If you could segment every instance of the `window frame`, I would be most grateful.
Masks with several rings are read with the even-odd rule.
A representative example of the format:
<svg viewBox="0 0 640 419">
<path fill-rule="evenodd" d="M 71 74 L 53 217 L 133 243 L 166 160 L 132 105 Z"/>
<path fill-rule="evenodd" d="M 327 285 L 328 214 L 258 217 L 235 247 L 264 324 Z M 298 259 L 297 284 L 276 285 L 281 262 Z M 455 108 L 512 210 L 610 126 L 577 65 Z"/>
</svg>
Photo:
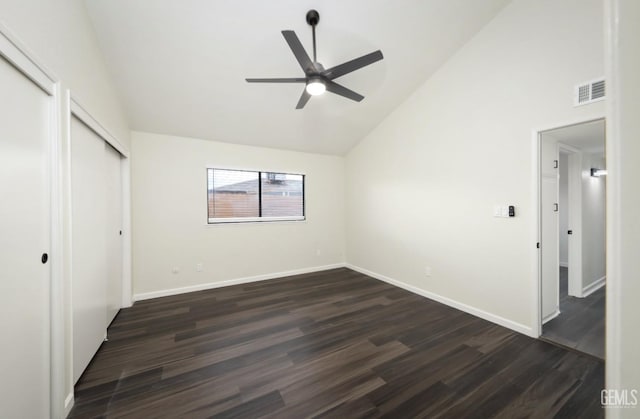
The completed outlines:
<svg viewBox="0 0 640 419">
<path fill-rule="evenodd" d="M 232 224 L 260 223 L 279 222 L 295 222 L 306 221 L 306 175 L 302 173 L 295 173 L 279 171 L 244 169 L 206 166 L 206 205 L 207 225 Z M 302 179 L 302 216 L 270 216 L 244 217 L 209 217 L 209 170 L 213 171 L 218 170 L 258 173 L 258 208 L 259 214 L 262 214 L 262 174 L 275 173 L 279 174 L 300 176 Z"/>
</svg>

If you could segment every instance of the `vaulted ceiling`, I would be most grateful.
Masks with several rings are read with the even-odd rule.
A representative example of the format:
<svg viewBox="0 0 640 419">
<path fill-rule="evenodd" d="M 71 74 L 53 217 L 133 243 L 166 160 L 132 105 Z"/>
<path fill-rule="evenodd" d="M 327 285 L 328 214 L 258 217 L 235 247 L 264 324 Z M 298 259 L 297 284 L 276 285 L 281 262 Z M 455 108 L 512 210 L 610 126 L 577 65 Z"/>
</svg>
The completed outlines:
<svg viewBox="0 0 640 419">
<path fill-rule="evenodd" d="M 507 4 L 508 0 L 232 0 L 86 0 L 87 7 L 108 65 L 133 129 L 143 131 L 243 144 L 339 155 L 347 152 L 389 114 Z M 311 27 L 304 21 L 308 9 L 317 9 L 320 14 L 317 36 L 318 61 L 328 68 L 378 49 L 382 50 L 385 59 L 335 80 L 366 97 L 360 104 L 330 93 L 313 97 L 303 110 L 295 109 L 304 84 L 250 84 L 245 82 L 246 77 L 302 77 L 302 71 L 280 32 L 285 29 L 294 30 L 307 50 L 311 52 Z"/>
</svg>

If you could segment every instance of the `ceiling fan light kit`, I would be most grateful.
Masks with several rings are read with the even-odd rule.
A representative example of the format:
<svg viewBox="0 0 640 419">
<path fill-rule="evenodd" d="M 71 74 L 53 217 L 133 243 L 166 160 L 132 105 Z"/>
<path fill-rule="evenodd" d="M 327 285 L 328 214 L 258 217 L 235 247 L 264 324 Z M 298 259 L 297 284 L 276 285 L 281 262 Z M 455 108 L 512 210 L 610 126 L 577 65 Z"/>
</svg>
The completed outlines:
<svg viewBox="0 0 640 419">
<path fill-rule="evenodd" d="M 326 90 L 326 86 L 324 82 L 321 78 L 312 78 L 307 82 L 306 86 L 306 90 L 309 94 L 313 96 L 322 95 Z"/>
<path fill-rule="evenodd" d="M 320 16 L 316 10 L 310 10 L 306 15 L 306 21 L 312 27 L 313 45 L 313 62 L 309 56 L 294 31 L 290 30 L 283 30 L 282 34 L 304 72 L 305 77 L 291 78 L 247 78 L 246 81 L 250 83 L 305 83 L 305 88 L 295 109 L 303 109 L 310 97 L 320 95 L 327 91 L 355 101 L 360 102 L 365 97 L 333 81 L 337 78 L 383 59 L 382 51 L 378 50 L 336 66 L 326 69 L 317 61 L 315 28 L 319 22 Z"/>
</svg>

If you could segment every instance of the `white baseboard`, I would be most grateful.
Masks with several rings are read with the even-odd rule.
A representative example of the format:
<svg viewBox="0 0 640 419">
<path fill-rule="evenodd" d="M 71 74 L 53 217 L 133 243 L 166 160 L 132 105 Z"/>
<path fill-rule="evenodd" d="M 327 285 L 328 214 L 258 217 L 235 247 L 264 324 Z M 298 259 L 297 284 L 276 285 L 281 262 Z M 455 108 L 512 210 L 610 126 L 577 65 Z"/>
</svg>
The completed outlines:
<svg viewBox="0 0 640 419">
<path fill-rule="evenodd" d="M 589 285 L 583 288 L 582 292 L 582 296 L 583 298 L 588 296 L 598 290 L 605 285 L 606 281 L 606 276 L 603 276 Z"/>
<path fill-rule="evenodd" d="M 560 311 L 559 309 L 556 309 L 554 312 L 547 316 L 542 319 L 542 324 L 544 324 L 553 319 L 559 316 L 561 312 Z"/>
<path fill-rule="evenodd" d="M 562 267 L 568 268 L 569 266 L 568 262 L 559 262 L 559 266 Z"/>
<path fill-rule="evenodd" d="M 65 399 L 64 406 L 64 416 L 62 417 L 67 417 L 73 407 L 74 403 L 74 393 L 72 392 L 70 393 L 69 393 Z"/>
<path fill-rule="evenodd" d="M 493 314 L 477 308 L 440 295 L 433 293 L 385 276 L 357 266 L 346 263 L 346 267 L 353 270 L 364 274 L 371 277 L 401 288 L 429 299 L 433 300 L 491 322 L 529 336 L 537 338 L 538 336 L 533 333 L 533 329 L 530 327 Z"/>
<path fill-rule="evenodd" d="M 272 279 L 315 272 L 345 267 L 345 263 L 334 264 L 273 273 L 259 275 L 228 280 L 200 284 L 184 287 L 134 294 L 133 300 L 138 301 L 198 291 L 255 282 Z"/>
</svg>

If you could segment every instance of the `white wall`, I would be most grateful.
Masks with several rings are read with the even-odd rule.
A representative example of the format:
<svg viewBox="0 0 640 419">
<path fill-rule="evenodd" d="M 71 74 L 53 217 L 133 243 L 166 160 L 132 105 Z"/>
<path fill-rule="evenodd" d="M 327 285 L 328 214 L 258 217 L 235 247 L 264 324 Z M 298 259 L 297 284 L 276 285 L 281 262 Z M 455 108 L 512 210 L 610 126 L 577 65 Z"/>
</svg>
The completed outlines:
<svg viewBox="0 0 640 419">
<path fill-rule="evenodd" d="M 344 158 L 231 144 L 202 140 L 133 132 L 132 137 L 133 291 L 138 298 L 162 294 L 171 289 L 190 289 L 231 280 L 267 275 L 344 263 Z M 305 174 L 306 221 L 299 222 L 252 223 L 207 225 L 206 167 L 230 168 L 277 171 Z M 197 263 L 203 263 L 204 272 L 196 272 Z M 180 267 L 180 273 L 172 273 L 172 267 Z"/>
<path fill-rule="evenodd" d="M 465 305 L 496 320 L 503 319 L 530 333 L 535 321 L 537 282 L 535 275 L 536 211 L 535 206 L 533 131 L 603 116 L 604 103 L 573 108 L 572 86 L 604 74 L 602 0 L 543 0 L 538 1 L 515 1 L 508 6 L 357 146 L 347 155 L 347 259 L 349 263 Z M 516 205 L 517 217 L 512 219 L 491 217 L 495 203 Z M 432 277 L 425 277 L 425 265 L 432 267 Z"/>
<path fill-rule="evenodd" d="M 637 184 L 640 177 L 640 120 L 637 116 L 640 108 L 640 11 L 640 3 L 636 0 L 606 0 L 607 20 L 607 78 L 610 82 L 608 91 L 613 99 L 607 102 L 607 144 L 606 148 L 608 172 L 607 181 L 607 260 L 606 387 L 610 389 L 627 390 L 640 390 L 640 361 L 637 354 L 640 343 L 640 329 L 637 324 L 640 317 L 640 282 L 637 277 L 640 270 L 640 225 L 637 218 L 640 213 L 640 189 Z M 639 407 L 627 409 L 609 409 L 606 415 L 611 418 L 636 418 Z"/>
<path fill-rule="evenodd" d="M 74 96 L 108 129 L 128 148 L 129 142 L 129 127 L 107 70 L 83 0 L 3 0 L 0 9 L 0 19 L 41 61 L 49 69 L 63 82 L 63 87 L 71 89 Z"/>
<path fill-rule="evenodd" d="M 568 219 L 569 210 L 568 203 L 568 155 L 560 152 L 559 165 L 559 206 L 560 210 L 559 217 L 559 262 L 560 266 L 568 267 L 568 236 L 567 231 L 569 230 Z"/>
<path fill-rule="evenodd" d="M 582 285 L 582 291 L 590 291 L 589 287 L 605 277 L 606 264 L 605 257 L 605 217 L 606 177 L 590 177 L 590 168 L 605 168 L 604 152 L 590 153 L 584 152 L 582 159 Z"/>
</svg>

